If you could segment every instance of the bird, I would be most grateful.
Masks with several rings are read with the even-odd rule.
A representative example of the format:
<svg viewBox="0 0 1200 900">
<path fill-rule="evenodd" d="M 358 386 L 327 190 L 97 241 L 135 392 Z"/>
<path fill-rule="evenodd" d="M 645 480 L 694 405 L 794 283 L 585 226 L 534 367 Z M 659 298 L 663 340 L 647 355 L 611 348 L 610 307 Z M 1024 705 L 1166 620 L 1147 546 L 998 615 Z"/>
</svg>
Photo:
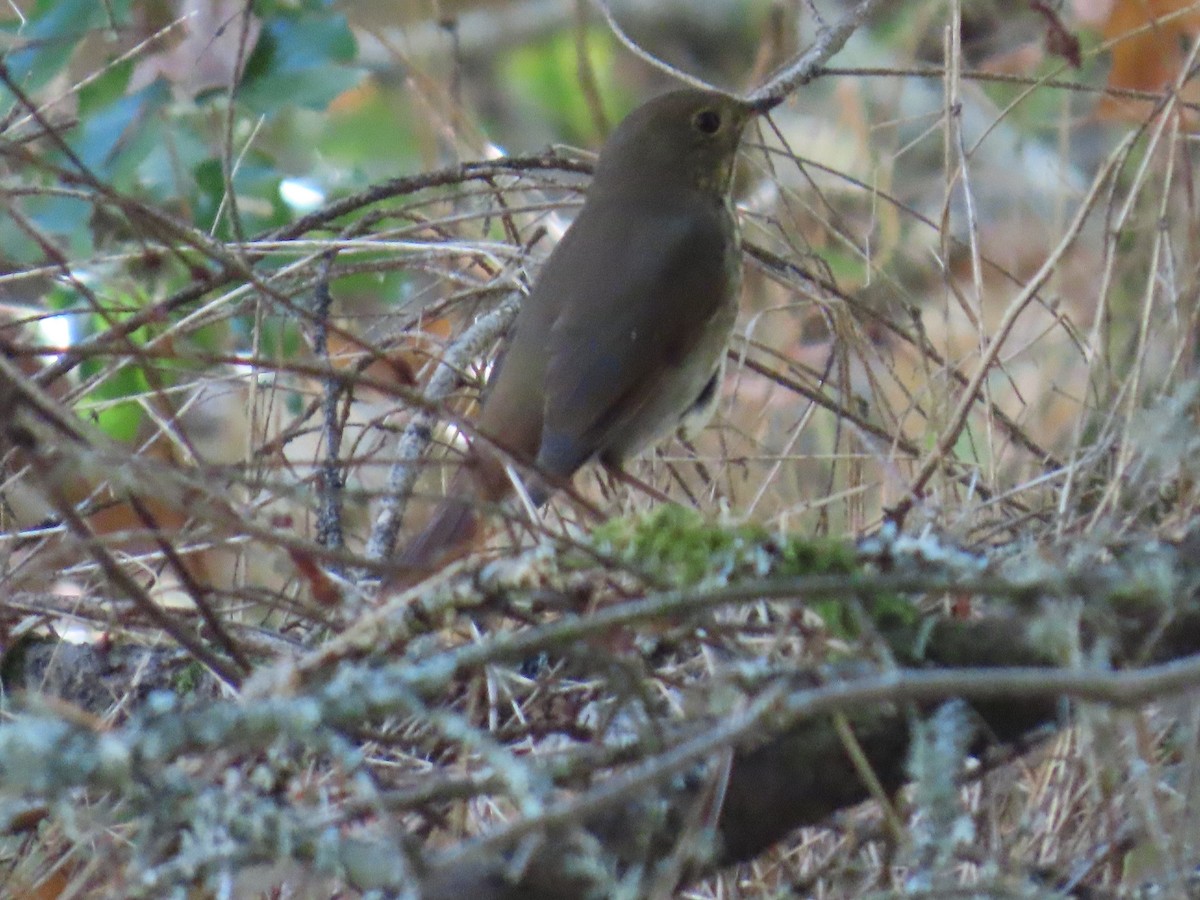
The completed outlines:
<svg viewBox="0 0 1200 900">
<path fill-rule="evenodd" d="M 515 489 L 509 461 L 525 471 L 521 487 L 536 507 L 593 459 L 613 469 L 682 427 L 697 430 L 716 404 L 726 348 L 736 319 L 741 283 L 740 233 L 730 197 L 736 156 L 744 126 L 779 103 L 780 97 L 746 100 L 715 90 L 682 88 L 654 97 L 629 113 L 603 145 L 582 208 L 548 258 L 516 317 L 507 343 L 486 386 L 465 461 L 425 528 L 404 548 L 398 560 L 400 572 L 421 573 L 437 569 L 468 551 L 480 531 L 480 508 L 504 501 Z"/>
</svg>

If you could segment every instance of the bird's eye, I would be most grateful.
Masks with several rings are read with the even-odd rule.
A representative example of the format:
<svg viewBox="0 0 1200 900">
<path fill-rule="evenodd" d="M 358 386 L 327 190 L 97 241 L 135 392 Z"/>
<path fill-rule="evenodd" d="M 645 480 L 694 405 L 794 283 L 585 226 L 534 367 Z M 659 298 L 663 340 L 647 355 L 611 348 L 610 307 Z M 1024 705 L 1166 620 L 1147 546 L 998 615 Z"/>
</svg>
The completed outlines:
<svg viewBox="0 0 1200 900">
<path fill-rule="evenodd" d="M 720 113 L 713 109 L 705 109 L 697 112 L 693 119 L 693 126 L 702 133 L 708 135 L 713 135 L 720 129 L 722 122 Z"/>
</svg>

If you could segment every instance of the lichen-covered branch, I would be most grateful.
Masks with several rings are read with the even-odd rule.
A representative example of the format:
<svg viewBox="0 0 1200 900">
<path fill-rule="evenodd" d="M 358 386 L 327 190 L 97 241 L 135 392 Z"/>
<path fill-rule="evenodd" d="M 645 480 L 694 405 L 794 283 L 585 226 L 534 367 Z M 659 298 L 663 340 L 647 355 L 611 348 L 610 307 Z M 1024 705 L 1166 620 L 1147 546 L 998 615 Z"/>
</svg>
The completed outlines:
<svg viewBox="0 0 1200 900">
<path fill-rule="evenodd" d="M 387 618 L 370 626 L 391 652 L 377 658 L 359 651 L 265 666 L 236 701 L 158 691 L 125 705 L 126 720 L 112 729 L 35 699 L 0 729 L 0 786 L 7 797 L 40 798 L 52 816 L 82 789 L 94 795 L 92 811 L 113 824 L 190 836 L 177 845 L 143 844 L 137 860 L 147 895 L 191 877 L 213 878 L 283 854 L 307 868 L 358 886 L 398 890 L 419 876 L 424 898 L 603 896 L 634 871 L 651 881 L 668 862 L 685 880 L 756 855 L 791 832 L 868 798 L 867 789 L 831 716 L 842 716 L 880 785 L 889 792 L 903 785 L 914 719 L 949 698 L 963 698 L 974 711 L 972 753 L 1021 744 L 1058 721 L 1063 697 L 1128 707 L 1200 687 L 1200 568 L 1171 544 L 1063 549 L 1061 554 L 979 556 L 937 543 L 883 537 L 854 548 L 784 541 L 755 529 L 711 529 L 662 514 L 641 525 L 603 528 L 595 550 L 609 566 L 647 564 L 677 580 L 672 590 L 635 591 L 633 577 L 603 611 L 561 604 L 552 620 L 513 632 L 503 626 L 535 584 L 538 597 L 565 588 L 598 564 L 570 550 L 483 576 L 461 573 L 430 589 L 508 596 L 515 607 L 468 611 L 482 632 L 455 647 L 406 623 L 400 643 L 386 640 Z M 671 668 L 672 646 L 712 640 L 724 621 L 766 603 L 779 612 L 820 609 L 826 618 L 848 613 L 862 651 L 817 667 L 743 653 L 735 636 L 721 646 L 726 661 L 711 677 L 684 679 L 686 716 L 628 694 L 623 729 L 576 735 L 565 753 L 515 753 L 513 726 L 452 709 L 453 699 L 477 684 L 542 664 L 545 690 L 558 690 L 561 666 L 604 685 L 596 699 L 621 696 L 619 671 L 642 662 L 638 678 L 654 681 Z M 473 837 L 426 843 L 418 823 L 466 796 L 487 797 L 508 819 Z M 921 616 L 912 601 L 927 591 L 974 596 L 980 614 L 970 619 Z M 4 674 L 6 690 L 47 682 L 45 656 L 12 659 Z M 1110 648 L 1103 665 L 1072 665 L 1070 647 Z M 712 838 L 675 845 L 697 815 L 712 828 Z M 408 723 L 388 739 L 389 766 L 378 728 L 391 721 Z M 1060 609 L 1084 601 L 1087 611 L 1072 625 Z M 346 795 L 334 809 L 321 799 L 334 784 Z M 584 727 L 560 712 L 552 730 Z M 727 753 L 720 802 L 711 791 Z M 400 858 L 381 850 L 396 840 L 405 848 Z M 313 794 L 302 786 L 314 778 L 328 787 Z M 632 656 L 619 648 L 631 641 L 644 649 Z M 464 783 L 462 765 L 478 775 Z"/>
</svg>

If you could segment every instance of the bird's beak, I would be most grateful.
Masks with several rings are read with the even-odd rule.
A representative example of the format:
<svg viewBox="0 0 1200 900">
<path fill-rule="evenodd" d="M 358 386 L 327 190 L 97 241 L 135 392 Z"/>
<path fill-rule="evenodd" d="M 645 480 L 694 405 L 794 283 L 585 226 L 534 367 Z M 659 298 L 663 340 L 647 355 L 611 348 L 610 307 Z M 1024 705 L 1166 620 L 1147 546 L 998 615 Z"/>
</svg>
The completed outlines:
<svg viewBox="0 0 1200 900">
<path fill-rule="evenodd" d="M 754 113 L 761 115 L 767 113 L 782 103 L 786 96 L 782 94 L 778 96 L 765 96 L 756 98 L 749 101 L 749 106 Z"/>
</svg>

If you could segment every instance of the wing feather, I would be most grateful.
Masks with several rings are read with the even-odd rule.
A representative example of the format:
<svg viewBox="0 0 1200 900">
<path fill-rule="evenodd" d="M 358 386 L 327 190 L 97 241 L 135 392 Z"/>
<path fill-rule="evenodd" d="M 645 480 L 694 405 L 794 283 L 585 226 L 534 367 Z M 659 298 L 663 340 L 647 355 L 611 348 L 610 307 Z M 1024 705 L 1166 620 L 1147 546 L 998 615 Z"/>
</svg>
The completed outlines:
<svg viewBox="0 0 1200 900">
<path fill-rule="evenodd" d="M 665 400 L 661 392 L 677 390 L 684 365 L 707 365 L 696 391 L 702 388 L 716 362 L 689 359 L 714 327 L 728 329 L 736 303 L 737 271 L 730 263 L 729 210 L 715 198 L 708 208 L 622 205 L 622 214 L 605 215 L 603 207 L 574 227 L 585 229 L 576 245 L 591 248 L 590 258 L 545 274 L 538 288 L 560 292 L 558 313 L 549 330 L 543 427 L 537 463 L 546 471 L 566 478 L 595 455 L 622 456 L 628 448 L 619 445 L 633 434 L 655 430 L 656 424 L 638 417 L 660 418 L 665 404 L 680 407 L 672 413 L 680 414 L 696 397 Z"/>
</svg>

